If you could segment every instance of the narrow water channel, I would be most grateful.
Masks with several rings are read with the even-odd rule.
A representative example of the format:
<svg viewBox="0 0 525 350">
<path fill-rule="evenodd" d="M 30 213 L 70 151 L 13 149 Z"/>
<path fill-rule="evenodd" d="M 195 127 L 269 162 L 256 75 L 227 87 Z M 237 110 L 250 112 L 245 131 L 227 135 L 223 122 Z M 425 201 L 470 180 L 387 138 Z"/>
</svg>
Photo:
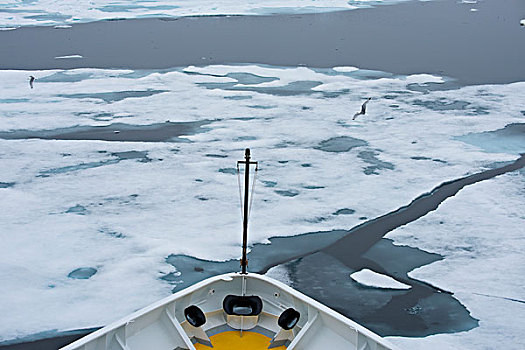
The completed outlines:
<svg viewBox="0 0 525 350">
<path fill-rule="evenodd" d="M 525 166 L 525 154 L 512 163 L 441 184 L 428 193 L 419 196 L 406 206 L 361 224 L 349 230 L 338 230 L 308 233 L 296 236 L 270 238 L 270 244 L 255 244 L 248 256 L 250 262 L 249 271 L 264 273 L 276 266 L 285 271 L 293 287 L 349 317 L 383 336 L 424 336 L 440 333 L 452 333 L 472 329 L 478 325 L 478 320 L 471 317 L 468 311 L 453 295 L 453 291 L 445 291 L 407 276 L 414 269 L 442 259 L 440 255 L 432 254 L 416 248 L 394 245 L 391 240 L 383 238 L 388 232 L 413 221 L 436 209 L 443 201 L 455 195 L 466 186 L 520 169 Z M 170 273 L 162 278 L 174 285 L 175 292 L 196 282 L 214 275 L 238 270 L 238 261 L 210 262 L 183 255 L 171 255 L 167 259 L 181 274 L 176 276 Z M 349 278 L 350 274 L 365 268 L 390 276 L 412 287 L 408 290 L 387 290 L 363 286 Z"/>
</svg>

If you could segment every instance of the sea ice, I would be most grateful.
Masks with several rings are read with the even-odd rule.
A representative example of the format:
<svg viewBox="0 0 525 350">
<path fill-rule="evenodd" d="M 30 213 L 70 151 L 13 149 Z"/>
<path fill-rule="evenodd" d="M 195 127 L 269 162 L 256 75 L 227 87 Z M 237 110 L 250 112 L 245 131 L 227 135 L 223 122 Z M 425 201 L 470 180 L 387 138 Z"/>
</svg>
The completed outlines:
<svg viewBox="0 0 525 350">
<path fill-rule="evenodd" d="M 445 82 L 443 78 L 443 77 L 436 76 L 427 74 L 415 74 L 417 75 L 413 75 L 407 76 L 406 80 L 408 84 L 412 84 L 417 83 L 415 84 L 435 83 L 443 83 Z"/>
<path fill-rule="evenodd" d="M 303 67 L 278 67 L 251 65 L 221 65 L 154 71 L 85 69 L 33 71 L 0 71 L 0 184 L 3 199 L 0 203 L 0 266 L 1 314 L 9 314 L 10 318 L 0 318 L 0 341 L 53 329 L 63 330 L 103 325 L 171 293 L 173 286 L 161 278 L 168 267 L 166 257 L 184 255 L 216 262 L 239 258 L 241 231 L 236 164 L 248 146 L 259 165 L 250 222 L 250 244 L 308 232 L 350 228 L 362 222 L 361 218 L 373 218 L 394 210 L 445 181 L 483 170 L 495 163 L 515 160 L 516 154 L 503 147 L 492 153 L 457 137 L 502 129 L 509 124 L 523 123 L 525 83 L 461 87 L 455 90 L 414 90 L 410 84 L 438 83 L 439 78 L 393 76 L 387 73 L 358 70 L 349 73 Z M 460 272 L 449 282 L 434 278 L 432 269 L 440 267 L 503 282 L 501 286 L 474 287 L 479 294 L 522 300 L 514 285 L 521 280 L 516 272 L 501 280 L 505 264 L 519 267 L 520 259 L 511 248 L 524 245 L 517 237 L 511 236 L 512 245 L 492 239 L 477 239 L 474 230 L 486 237 L 497 229 L 515 231 L 525 220 L 519 212 L 523 204 L 520 175 L 508 174 L 498 189 L 469 198 L 467 209 L 447 211 L 440 220 L 432 220 L 408 235 L 419 238 L 391 238 L 429 250 L 437 249 L 446 259 L 412 275 L 450 290 L 481 320 L 510 336 L 520 336 L 517 323 L 506 325 L 490 315 L 489 297 L 473 294 L 458 284 Z M 137 138 L 112 141 L 97 137 L 87 140 L 80 131 L 119 125 L 118 131 L 148 130 L 168 122 L 201 125 L 202 132 L 186 131 L 183 143 L 169 138 L 148 140 L 140 131 Z M 88 280 L 73 280 L 66 275 L 80 266 L 97 267 L 97 274 Z M 366 95 L 372 97 L 366 117 L 357 122 L 350 120 Z M 35 135 L 55 135 L 56 130 L 67 130 L 78 139 L 36 139 Z M 459 347 L 472 339 L 470 333 L 444 336 Z M 460 96 L 465 108 L 428 108 L 456 100 Z M 286 95 L 269 90 L 302 84 L 299 90 L 288 90 Z M 490 254 L 496 254 L 497 270 L 480 262 L 492 262 Z M 28 75 L 36 76 L 35 89 L 28 88 Z M 365 174 L 370 166 L 382 166 L 372 175 Z M 28 136 L 21 139 L 7 139 L 14 133 Z M 470 249 L 483 249 L 472 260 Z M 82 207 L 84 215 L 67 210 Z M 315 90 L 302 83 L 316 81 Z M 513 303 L 507 299 L 496 299 L 498 304 Z M 469 256 L 465 261 L 456 259 L 456 254 Z M 490 203 L 480 208 L 475 199 Z M 504 134 L 497 142 L 509 142 Z M 421 340 L 434 344 L 433 337 Z M 218 83 L 213 88 L 202 83 Z M 486 113 L 473 113 L 479 107 Z M 246 95 L 249 99 L 230 99 Z"/>
<path fill-rule="evenodd" d="M 56 59 L 79 59 L 84 57 L 81 55 L 75 54 L 77 55 L 69 55 L 61 56 L 53 57 Z"/>
<path fill-rule="evenodd" d="M 353 273 L 350 276 L 352 279 L 359 283 L 367 286 L 379 288 L 394 289 L 410 289 L 411 286 L 397 281 L 391 277 L 372 271 L 368 269 L 363 269 Z"/>
<path fill-rule="evenodd" d="M 265 275 L 271 278 L 275 279 L 284 283 L 288 285 L 292 285 L 288 270 L 282 265 L 278 265 L 269 269 Z"/>
<path fill-rule="evenodd" d="M 451 292 L 468 308 L 472 316 L 480 320 L 480 326 L 464 333 L 435 335 L 425 338 L 396 338 L 391 341 L 408 348 L 442 349 L 447 348 L 461 349 L 492 348 L 520 349 L 519 330 L 525 327 L 525 310 L 523 288 L 525 281 L 524 261 L 522 252 L 525 204 L 523 200 L 524 176 L 519 173 L 510 173 L 464 188 L 455 197 L 447 199 L 437 210 L 418 220 L 395 230 L 387 235 L 398 244 L 414 246 L 443 255 L 444 259 L 412 271 L 410 276 Z M 510 316 L 514 322 L 508 322 Z"/>
<path fill-rule="evenodd" d="M 234 0 L 222 0 L 218 1 L 196 0 L 174 3 L 167 0 L 148 1 L 140 0 L 127 1 L 123 0 L 94 0 L 87 2 L 75 0 L 63 0 L 59 2 L 52 0 L 36 0 L 26 1 L 8 0 L 3 2 L 0 14 L 0 26 L 9 27 L 19 26 L 54 25 L 62 29 L 67 25 L 102 20 L 113 19 L 153 17 L 174 18 L 185 16 L 252 15 L 266 15 L 284 13 L 291 14 L 329 12 L 353 9 L 361 7 L 369 7 L 372 2 L 368 1 L 326 0 L 275 0 L 239 2 Z M 407 0 L 388 0 L 383 3 L 393 3 L 402 2 Z M 383 1 L 374 0 L 372 4 L 377 5 Z"/>
<path fill-rule="evenodd" d="M 334 70 L 338 72 L 353 72 L 359 70 L 357 67 L 347 66 L 340 66 L 338 67 L 333 67 L 333 71 Z"/>
</svg>

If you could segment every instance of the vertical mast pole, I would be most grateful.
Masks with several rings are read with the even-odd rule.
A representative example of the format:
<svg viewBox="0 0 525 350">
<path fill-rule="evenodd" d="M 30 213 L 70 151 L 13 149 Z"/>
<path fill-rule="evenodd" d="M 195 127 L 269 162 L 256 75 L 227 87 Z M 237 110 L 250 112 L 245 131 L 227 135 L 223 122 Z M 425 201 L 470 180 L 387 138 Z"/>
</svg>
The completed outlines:
<svg viewBox="0 0 525 350">
<path fill-rule="evenodd" d="M 247 252 L 246 254 L 247 246 L 248 215 L 249 191 L 249 179 L 250 157 L 250 149 L 246 147 L 245 154 L 245 183 L 243 213 L 243 236 L 242 257 L 241 264 L 242 270 L 241 274 L 247 274 L 246 270 L 248 262 L 247 261 Z"/>
</svg>

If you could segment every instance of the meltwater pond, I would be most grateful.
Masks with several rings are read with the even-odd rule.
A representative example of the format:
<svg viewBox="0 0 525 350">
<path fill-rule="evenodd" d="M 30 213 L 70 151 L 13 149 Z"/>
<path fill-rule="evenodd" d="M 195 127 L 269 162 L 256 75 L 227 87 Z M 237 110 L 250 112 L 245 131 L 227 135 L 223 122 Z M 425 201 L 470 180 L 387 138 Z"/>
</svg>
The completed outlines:
<svg viewBox="0 0 525 350">
<path fill-rule="evenodd" d="M 49 177 L 54 175 L 61 174 L 100 167 L 119 163 L 124 160 L 135 160 L 146 163 L 153 160 L 147 157 L 147 152 L 143 151 L 129 151 L 109 153 L 108 155 L 106 151 L 99 151 L 98 154 L 107 154 L 108 159 L 95 162 L 85 162 L 78 164 L 61 167 L 52 168 L 43 170 L 36 177 Z M 76 206 L 69 208 L 67 212 L 80 213 L 85 213 L 85 209 L 83 206 L 77 205 Z"/>
<path fill-rule="evenodd" d="M 461 136 L 455 137 L 455 139 L 471 144 L 488 152 L 521 154 L 525 152 L 525 123 L 515 123 L 504 126 L 504 128 L 493 131 L 488 131 L 480 133 L 472 133 Z M 525 111 L 523 113 L 525 117 Z"/>
<path fill-rule="evenodd" d="M 90 267 L 83 267 L 75 269 L 68 274 L 68 277 L 74 279 L 88 279 L 90 278 L 97 273 L 97 269 Z"/>
</svg>

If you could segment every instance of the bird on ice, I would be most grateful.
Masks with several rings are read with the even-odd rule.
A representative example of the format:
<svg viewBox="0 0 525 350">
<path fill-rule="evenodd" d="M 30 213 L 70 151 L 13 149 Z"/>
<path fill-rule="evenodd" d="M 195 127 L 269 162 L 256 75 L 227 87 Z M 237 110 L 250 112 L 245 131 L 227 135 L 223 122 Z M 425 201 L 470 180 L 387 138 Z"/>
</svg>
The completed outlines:
<svg viewBox="0 0 525 350">
<path fill-rule="evenodd" d="M 355 120 L 357 116 L 361 115 L 365 115 L 366 111 L 366 107 L 367 103 L 372 99 L 370 98 L 369 98 L 362 104 L 360 112 L 358 112 L 353 116 L 352 120 Z"/>
<path fill-rule="evenodd" d="M 35 80 L 35 77 L 33 76 L 29 76 L 29 84 L 31 89 L 33 89 L 33 84 Z"/>
</svg>

